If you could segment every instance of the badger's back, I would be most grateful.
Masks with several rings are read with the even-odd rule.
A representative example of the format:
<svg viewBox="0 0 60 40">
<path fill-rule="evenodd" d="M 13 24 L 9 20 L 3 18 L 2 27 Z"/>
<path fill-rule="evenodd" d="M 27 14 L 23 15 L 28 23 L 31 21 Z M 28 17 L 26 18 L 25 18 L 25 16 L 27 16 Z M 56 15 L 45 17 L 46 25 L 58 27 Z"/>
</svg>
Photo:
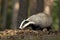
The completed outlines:
<svg viewBox="0 0 60 40">
<path fill-rule="evenodd" d="M 33 15 L 27 19 L 28 21 L 35 22 L 35 25 L 39 25 L 43 28 L 44 27 L 49 27 L 52 23 L 52 17 L 47 15 L 48 14 L 42 13 L 38 13 L 40 14 Z"/>
</svg>

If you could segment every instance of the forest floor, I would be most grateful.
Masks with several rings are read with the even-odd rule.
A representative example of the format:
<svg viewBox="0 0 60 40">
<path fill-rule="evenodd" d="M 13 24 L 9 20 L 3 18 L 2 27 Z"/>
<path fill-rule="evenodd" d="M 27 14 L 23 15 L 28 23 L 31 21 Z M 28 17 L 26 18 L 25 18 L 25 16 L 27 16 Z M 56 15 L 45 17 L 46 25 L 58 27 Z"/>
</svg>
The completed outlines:
<svg viewBox="0 0 60 40">
<path fill-rule="evenodd" d="M 7 29 L 3 31 L 0 31 L 0 40 L 60 40 L 60 33 L 49 33 L 49 31 L 44 31 L 46 32 L 40 31 L 30 30 L 26 29 L 28 30 L 9 30 Z"/>
</svg>

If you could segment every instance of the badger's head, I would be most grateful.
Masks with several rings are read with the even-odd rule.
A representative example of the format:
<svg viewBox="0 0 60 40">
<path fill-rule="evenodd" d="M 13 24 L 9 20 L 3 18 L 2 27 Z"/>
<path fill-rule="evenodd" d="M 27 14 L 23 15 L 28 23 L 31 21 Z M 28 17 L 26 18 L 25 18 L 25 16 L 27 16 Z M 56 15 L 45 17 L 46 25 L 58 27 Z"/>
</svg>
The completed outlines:
<svg viewBox="0 0 60 40">
<path fill-rule="evenodd" d="M 26 20 L 23 20 L 21 23 L 19 28 L 22 29 L 26 28 L 27 26 L 31 24 L 36 24 L 34 22 Z"/>
</svg>

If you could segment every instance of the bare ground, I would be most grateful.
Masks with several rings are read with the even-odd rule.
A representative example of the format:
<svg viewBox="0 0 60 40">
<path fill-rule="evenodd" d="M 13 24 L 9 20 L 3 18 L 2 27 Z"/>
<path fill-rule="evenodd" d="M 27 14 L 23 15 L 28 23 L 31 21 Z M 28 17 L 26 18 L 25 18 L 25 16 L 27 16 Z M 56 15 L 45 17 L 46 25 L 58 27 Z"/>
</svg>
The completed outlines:
<svg viewBox="0 0 60 40">
<path fill-rule="evenodd" d="M 60 33 L 51 33 L 53 32 L 49 33 L 49 31 L 45 31 L 45 32 L 38 30 L 40 31 L 36 30 L 38 31 L 34 30 L 36 31 L 32 30 L 26 29 L 28 30 L 8 30 L 0 31 L 0 40 L 60 40 Z"/>
</svg>

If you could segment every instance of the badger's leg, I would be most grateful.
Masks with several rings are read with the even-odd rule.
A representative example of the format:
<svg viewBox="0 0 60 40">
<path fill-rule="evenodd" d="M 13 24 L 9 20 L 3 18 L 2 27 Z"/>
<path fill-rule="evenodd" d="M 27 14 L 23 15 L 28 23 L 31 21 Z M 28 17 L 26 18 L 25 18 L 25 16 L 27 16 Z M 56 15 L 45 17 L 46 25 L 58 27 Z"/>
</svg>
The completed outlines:
<svg viewBox="0 0 60 40">
<path fill-rule="evenodd" d="M 31 28 L 34 30 L 43 30 L 43 28 L 42 28 L 38 25 L 33 25 L 32 23 Z"/>
<path fill-rule="evenodd" d="M 41 31 L 45 32 L 49 31 L 50 33 L 52 31 L 52 27 L 50 26 L 48 27 L 43 28 L 43 30 Z"/>
<path fill-rule="evenodd" d="M 47 30 L 47 28 L 43 28 L 43 30 L 41 31 L 46 32 Z"/>
<path fill-rule="evenodd" d="M 51 25 L 50 27 L 47 27 L 48 32 L 49 31 L 53 30 L 52 29 Z"/>
</svg>

